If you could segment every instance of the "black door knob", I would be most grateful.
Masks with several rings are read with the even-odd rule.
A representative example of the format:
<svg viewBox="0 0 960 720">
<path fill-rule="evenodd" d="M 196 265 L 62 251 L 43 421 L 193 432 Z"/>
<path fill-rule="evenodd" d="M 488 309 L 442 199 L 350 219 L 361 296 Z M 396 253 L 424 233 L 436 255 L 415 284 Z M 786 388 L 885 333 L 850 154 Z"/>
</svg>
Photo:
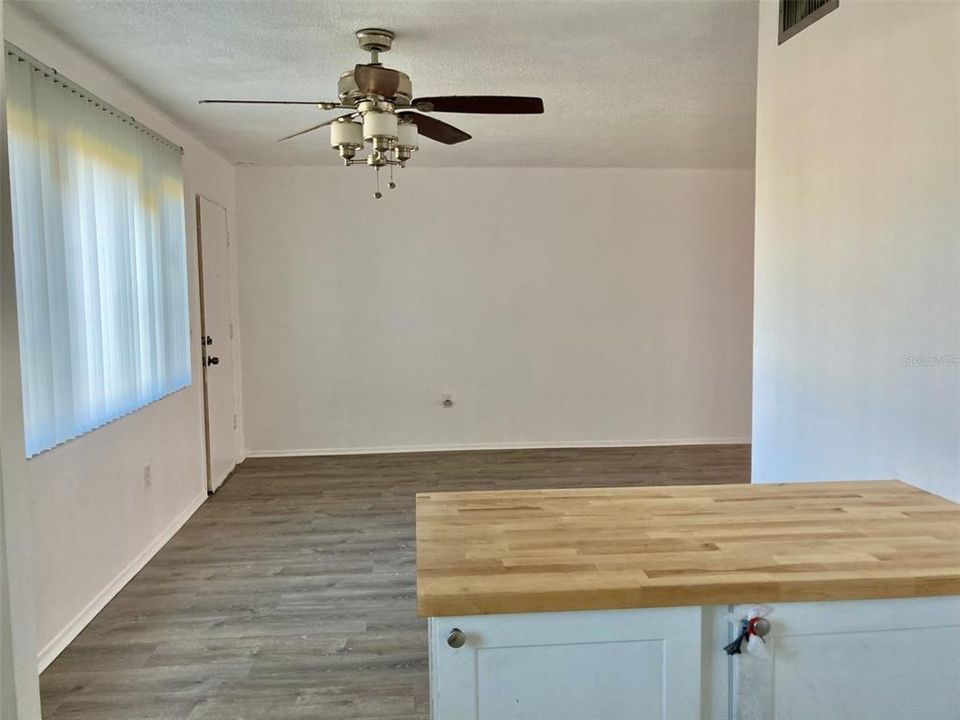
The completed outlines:
<svg viewBox="0 0 960 720">
<path fill-rule="evenodd" d="M 219 358 L 215 356 L 211 356 L 207 358 L 207 364 L 210 365 L 218 365 L 219 363 Z"/>
</svg>

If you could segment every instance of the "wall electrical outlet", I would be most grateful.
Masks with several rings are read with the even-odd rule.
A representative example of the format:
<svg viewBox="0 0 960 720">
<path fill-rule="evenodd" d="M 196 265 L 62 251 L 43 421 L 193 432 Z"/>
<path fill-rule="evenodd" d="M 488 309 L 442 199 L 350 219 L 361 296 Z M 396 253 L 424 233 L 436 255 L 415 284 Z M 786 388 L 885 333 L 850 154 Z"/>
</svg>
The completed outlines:
<svg viewBox="0 0 960 720">
<path fill-rule="evenodd" d="M 151 487 L 152 483 L 152 469 L 151 464 L 148 463 L 144 465 L 143 472 L 143 478 L 144 488 L 147 489 Z"/>
<path fill-rule="evenodd" d="M 451 393 L 444 393 L 441 397 L 442 403 L 441 403 L 444 408 L 451 408 L 454 404 L 453 397 Z"/>
</svg>

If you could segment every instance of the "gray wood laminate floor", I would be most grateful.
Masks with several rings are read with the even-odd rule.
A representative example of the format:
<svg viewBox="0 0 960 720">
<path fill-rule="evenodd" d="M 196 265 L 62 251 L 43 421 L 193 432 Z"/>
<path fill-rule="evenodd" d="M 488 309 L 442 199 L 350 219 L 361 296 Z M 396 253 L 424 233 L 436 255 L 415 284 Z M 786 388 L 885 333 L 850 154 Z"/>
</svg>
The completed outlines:
<svg viewBox="0 0 960 720">
<path fill-rule="evenodd" d="M 750 460 L 748 445 L 470 452 L 247 460 L 41 676 L 44 719 L 179 720 L 313 718 L 348 719 L 372 718 L 421 719 L 429 718 L 426 623 L 415 615 L 414 494 L 419 491 L 512 488 L 680 484 L 748 482 Z"/>
</svg>

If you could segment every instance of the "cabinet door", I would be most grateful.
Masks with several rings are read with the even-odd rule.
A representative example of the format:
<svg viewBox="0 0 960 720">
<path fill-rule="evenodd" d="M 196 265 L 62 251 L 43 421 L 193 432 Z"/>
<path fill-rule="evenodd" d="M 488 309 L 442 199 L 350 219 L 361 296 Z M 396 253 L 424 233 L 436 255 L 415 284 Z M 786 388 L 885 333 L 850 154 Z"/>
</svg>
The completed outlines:
<svg viewBox="0 0 960 720">
<path fill-rule="evenodd" d="M 772 625 L 767 657 L 738 656 L 735 682 L 736 720 L 960 720 L 960 597 L 936 597 L 907 599 L 774 604 L 770 618 Z"/>
<path fill-rule="evenodd" d="M 431 618 L 430 624 L 432 716 L 435 720 L 698 720 L 700 716 L 701 642 L 701 607 Z M 460 648 L 451 647 L 447 635 L 456 628 L 463 632 L 465 642 Z"/>
</svg>

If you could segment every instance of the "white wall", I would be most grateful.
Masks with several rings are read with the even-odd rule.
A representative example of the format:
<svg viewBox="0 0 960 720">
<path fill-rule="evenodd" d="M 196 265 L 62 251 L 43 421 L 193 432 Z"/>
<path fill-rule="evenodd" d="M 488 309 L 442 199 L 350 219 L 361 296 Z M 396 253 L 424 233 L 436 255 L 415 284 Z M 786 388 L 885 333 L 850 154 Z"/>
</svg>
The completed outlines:
<svg viewBox="0 0 960 720">
<path fill-rule="evenodd" d="M 960 499 L 960 143 L 960 4 L 953 2 L 868 2 L 842 0 L 839 8 L 780 47 L 776 43 L 777 5 L 761 2 L 759 51 L 753 455 L 755 482 L 896 477 L 954 499 Z"/>
<path fill-rule="evenodd" d="M 408 169 L 398 173 L 399 188 L 377 202 L 372 198 L 374 175 L 368 168 L 292 168 L 242 167 L 238 169 L 239 284 L 247 451 L 259 454 L 427 448 L 744 441 L 749 437 L 753 210 L 753 171 L 565 169 Z M 452 392 L 456 406 L 443 410 L 440 395 Z"/>
<path fill-rule="evenodd" d="M 5 33 L 8 40 L 185 148 L 184 174 L 191 303 L 191 332 L 194 339 L 193 386 L 20 465 L 32 487 L 33 550 L 37 635 L 41 666 L 49 662 L 206 498 L 202 430 L 196 230 L 194 196 L 199 192 L 227 207 L 232 228 L 234 201 L 234 167 L 192 138 L 110 72 L 81 55 L 23 15 L 7 7 Z M 142 469 L 147 462 L 152 464 L 152 486 L 145 490 Z"/>
<path fill-rule="evenodd" d="M 29 492 L 28 477 L 19 471 L 23 463 L 11 461 L 23 457 L 23 426 L 17 341 L 17 321 L 7 149 L 6 114 L 0 111 L 0 718 L 7 720 L 36 720 L 40 715 L 40 706 L 34 628 L 34 601 L 30 547 Z M 5 108 L 5 85 L 4 68 L 0 66 L 0 108 Z M 0 12 L 0 36 L 4 20 Z"/>
</svg>

